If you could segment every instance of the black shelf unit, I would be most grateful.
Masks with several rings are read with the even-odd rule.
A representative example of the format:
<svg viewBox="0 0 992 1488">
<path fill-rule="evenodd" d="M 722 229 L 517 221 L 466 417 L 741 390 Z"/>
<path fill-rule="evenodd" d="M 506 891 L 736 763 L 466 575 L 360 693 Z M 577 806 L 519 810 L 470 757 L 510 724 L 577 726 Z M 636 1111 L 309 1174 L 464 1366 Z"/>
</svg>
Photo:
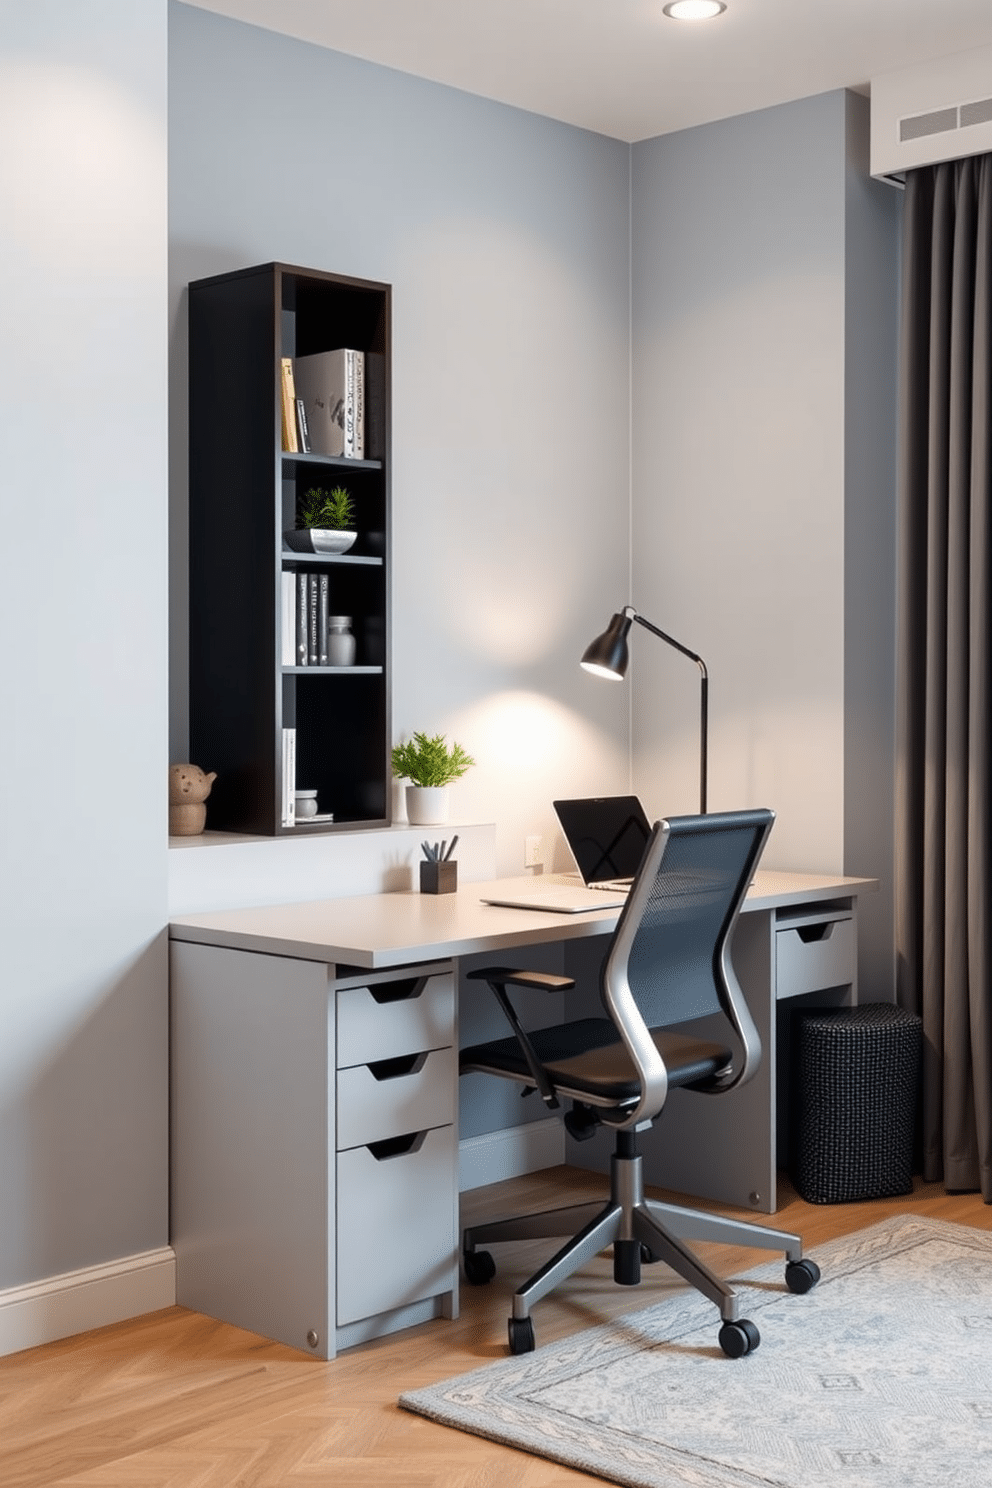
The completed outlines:
<svg viewBox="0 0 992 1488">
<path fill-rule="evenodd" d="M 208 802 L 207 828 L 271 836 L 307 834 L 350 827 L 387 825 L 390 818 L 390 354 L 391 293 L 389 285 L 273 262 L 192 282 L 189 286 L 189 413 L 190 759 L 218 775 Z M 282 450 L 280 359 L 344 346 L 366 351 L 367 408 L 373 400 L 381 416 L 367 421 L 366 458 L 357 460 Z M 301 571 L 330 573 L 332 613 L 351 615 L 358 647 L 352 668 L 282 666 L 281 623 L 282 573 Z M 282 532 L 294 526 L 297 498 L 312 484 L 345 484 L 354 495 L 359 537 L 347 555 L 307 555 L 283 551 Z M 282 825 L 282 730 L 296 728 L 296 787 L 317 789 L 319 810 L 334 813 L 334 822 Z"/>
</svg>

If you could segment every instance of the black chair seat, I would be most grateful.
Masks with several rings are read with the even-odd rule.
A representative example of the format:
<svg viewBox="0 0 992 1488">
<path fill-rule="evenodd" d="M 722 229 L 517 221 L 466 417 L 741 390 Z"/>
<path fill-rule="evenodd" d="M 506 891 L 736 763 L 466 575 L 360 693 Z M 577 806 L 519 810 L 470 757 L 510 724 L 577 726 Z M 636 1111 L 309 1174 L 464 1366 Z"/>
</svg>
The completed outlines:
<svg viewBox="0 0 992 1488">
<path fill-rule="evenodd" d="M 527 1034 L 538 1058 L 556 1089 L 589 1097 L 599 1103 L 618 1105 L 638 1099 L 641 1087 L 633 1061 L 610 1019 L 591 1018 L 532 1031 Z M 664 1061 L 670 1086 L 689 1086 L 707 1082 L 732 1061 L 730 1048 L 666 1030 L 652 1029 L 650 1034 Z M 517 1038 L 512 1036 L 465 1048 L 460 1055 L 460 1071 L 502 1074 L 531 1083 L 530 1071 Z"/>
</svg>

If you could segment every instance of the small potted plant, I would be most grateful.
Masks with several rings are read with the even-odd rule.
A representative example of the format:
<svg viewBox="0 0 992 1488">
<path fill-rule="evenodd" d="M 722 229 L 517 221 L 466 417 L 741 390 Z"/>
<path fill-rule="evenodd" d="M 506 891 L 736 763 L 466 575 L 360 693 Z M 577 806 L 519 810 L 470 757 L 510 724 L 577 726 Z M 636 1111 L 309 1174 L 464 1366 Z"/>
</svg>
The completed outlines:
<svg viewBox="0 0 992 1488">
<path fill-rule="evenodd" d="M 328 491 L 322 488 L 310 488 L 299 503 L 295 530 L 284 532 L 285 545 L 292 551 L 310 553 L 343 553 L 348 551 L 356 541 L 354 501 L 348 489 L 339 485 Z"/>
<path fill-rule="evenodd" d="M 462 777 L 475 762 L 456 741 L 448 748 L 443 734 L 430 737 L 421 732 L 415 732 L 412 739 L 393 748 L 391 758 L 393 775 L 410 781 L 406 789 L 407 816 L 411 824 L 420 825 L 438 824 L 448 820 L 448 785 Z"/>
</svg>

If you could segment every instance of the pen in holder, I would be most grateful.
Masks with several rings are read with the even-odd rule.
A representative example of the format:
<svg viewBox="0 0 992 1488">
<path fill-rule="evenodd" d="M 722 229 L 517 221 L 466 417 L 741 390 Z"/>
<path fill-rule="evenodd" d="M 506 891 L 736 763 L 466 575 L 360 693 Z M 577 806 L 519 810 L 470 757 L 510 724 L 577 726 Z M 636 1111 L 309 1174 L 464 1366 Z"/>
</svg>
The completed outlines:
<svg viewBox="0 0 992 1488">
<path fill-rule="evenodd" d="M 450 858 L 458 839 L 456 835 L 449 844 L 445 842 L 430 844 L 423 842 L 422 847 L 425 857 L 420 864 L 420 889 L 422 893 L 437 894 L 452 893 L 457 890 L 457 862 Z"/>
</svg>

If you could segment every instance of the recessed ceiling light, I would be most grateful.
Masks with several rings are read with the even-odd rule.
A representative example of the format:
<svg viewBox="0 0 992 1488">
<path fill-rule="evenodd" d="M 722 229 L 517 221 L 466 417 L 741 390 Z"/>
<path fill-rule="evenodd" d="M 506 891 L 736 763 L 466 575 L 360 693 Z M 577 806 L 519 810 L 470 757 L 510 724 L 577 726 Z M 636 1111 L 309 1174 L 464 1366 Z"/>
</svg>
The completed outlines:
<svg viewBox="0 0 992 1488">
<path fill-rule="evenodd" d="M 714 18 L 726 10 L 726 4 L 721 0 L 673 0 L 663 7 L 664 14 L 670 18 L 682 20 L 702 20 Z"/>
</svg>

